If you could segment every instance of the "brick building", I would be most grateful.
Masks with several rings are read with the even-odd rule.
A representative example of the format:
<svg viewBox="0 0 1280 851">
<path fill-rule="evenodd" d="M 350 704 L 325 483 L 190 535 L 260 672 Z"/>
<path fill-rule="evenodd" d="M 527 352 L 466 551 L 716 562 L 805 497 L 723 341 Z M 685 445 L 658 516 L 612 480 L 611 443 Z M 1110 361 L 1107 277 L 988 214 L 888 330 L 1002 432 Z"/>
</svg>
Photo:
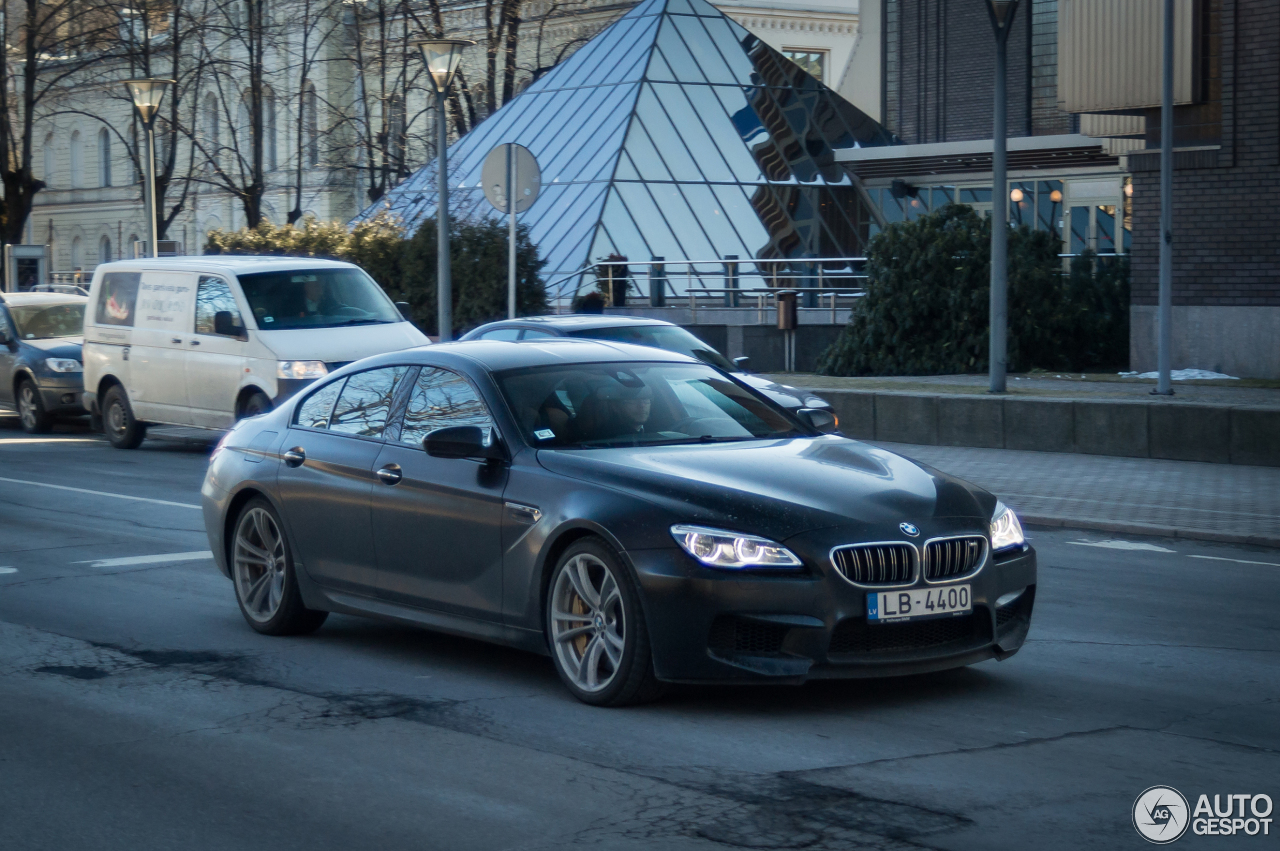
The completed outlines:
<svg viewBox="0 0 1280 851">
<path fill-rule="evenodd" d="M 1200 367 L 1244 377 L 1280 378 L 1280 229 L 1257 201 L 1280 193 L 1280 4 L 1227 0 L 1206 0 L 1199 24 L 1202 53 L 1199 102 L 1175 107 L 1173 305 L 1173 368 Z M 1131 355 L 1134 369 L 1155 368 L 1160 204 L 1159 110 L 1145 110 L 1148 150 L 1128 156 L 1134 187 Z"/>
</svg>

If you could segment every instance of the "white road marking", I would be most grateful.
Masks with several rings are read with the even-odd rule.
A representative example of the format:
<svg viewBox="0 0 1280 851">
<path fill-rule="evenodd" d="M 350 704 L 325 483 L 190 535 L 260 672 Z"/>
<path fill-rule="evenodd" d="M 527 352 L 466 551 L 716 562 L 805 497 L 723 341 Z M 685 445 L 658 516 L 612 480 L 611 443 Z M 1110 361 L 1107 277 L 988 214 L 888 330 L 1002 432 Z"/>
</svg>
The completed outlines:
<svg viewBox="0 0 1280 851">
<path fill-rule="evenodd" d="M 8 438 L 6 439 L 0 439 L 0 447 L 17 444 L 76 443 L 84 443 L 105 444 L 105 439 L 89 438 Z"/>
<path fill-rule="evenodd" d="M 1124 541 L 1120 540 L 1108 540 L 1098 542 L 1076 541 L 1068 541 L 1069 544 L 1129 551 L 1145 551 L 1171 553 L 1176 551 L 1150 544 Z"/>
<path fill-rule="evenodd" d="M 189 552 L 106 559 L 77 561 L 72 563 L 79 564 L 87 564 L 91 567 L 100 568 L 187 561 L 212 558 L 211 550 Z"/>
<path fill-rule="evenodd" d="M 1190 558 L 1225 561 L 1246 564 L 1270 566 L 1280 567 L 1280 563 L 1247 560 L 1230 558 L 1199 555 L 1189 555 Z"/>
<path fill-rule="evenodd" d="M 0 574 L 12 574 L 18 572 L 16 568 L 10 567 L 0 567 Z"/>
<path fill-rule="evenodd" d="M 59 485 L 48 483 L 0 477 L 0 481 L 48 488 L 81 493 L 170 506 L 200 510 L 200 505 L 120 494 Z"/>
</svg>

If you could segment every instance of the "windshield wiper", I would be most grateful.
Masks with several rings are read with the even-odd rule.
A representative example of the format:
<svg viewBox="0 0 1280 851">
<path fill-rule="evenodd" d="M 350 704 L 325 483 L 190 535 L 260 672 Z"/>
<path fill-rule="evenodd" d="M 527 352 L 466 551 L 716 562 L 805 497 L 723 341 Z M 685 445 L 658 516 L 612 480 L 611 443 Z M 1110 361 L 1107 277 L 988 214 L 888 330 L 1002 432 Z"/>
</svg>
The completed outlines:
<svg viewBox="0 0 1280 851">
<path fill-rule="evenodd" d="M 341 327 L 357 325 L 372 324 L 393 324 L 392 320 L 370 319 L 349 319 L 338 322 L 327 324 L 327 327 Z"/>
</svg>

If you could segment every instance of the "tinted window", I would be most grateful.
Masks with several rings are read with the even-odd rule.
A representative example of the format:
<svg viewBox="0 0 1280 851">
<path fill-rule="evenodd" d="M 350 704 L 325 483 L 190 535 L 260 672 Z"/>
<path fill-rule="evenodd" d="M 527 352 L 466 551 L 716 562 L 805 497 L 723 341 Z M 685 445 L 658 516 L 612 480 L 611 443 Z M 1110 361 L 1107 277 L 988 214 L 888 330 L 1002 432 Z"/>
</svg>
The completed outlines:
<svg viewBox="0 0 1280 851">
<path fill-rule="evenodd" d="M 783 411 L 710 367 L 698 364 L 635 363 L 584 364 L 513 370 L 499 374 L 499 384 L 532 446 L 583 448 L 774 439 L 807 435 Z"/>
<path fill-rule="evenodd" d="M 329 428 L 329 421 L 336 400 L 344 382 L 340 380 L 326 385 L 311 394 L 298 409 L 294 423 L 300 427 L 324 429 Z"/>
<path fill-rule="evenodd" d="M 242 326 L 238 308 L 228 283 L 221 278 L 210 276 L 200 276 L 196 298 L 195 319 L 195 333 L 211 335 L 215 334 L 215 313 L 226 311 L 232 314 L 233 325 Z"/>
<path fill-rule="evenodd" d="M 260 330 L 276 330 L 390 323 L 404 321 L 396 307 L 371 278 L 360 269 L 335 268 L 274 272 L 239 276 L 242 289 Z"/>
<path fill-rule="evenodd" d="M 527 339 L 548 338 L 558 336 L 553 333 L 537 329 L 525 329 L 522 339 L 529 340 Z"/>
<path fill-rule="evenodd" d="M 405 444 L 420 445 L 424 438 L 432 432 L 442 428 L 461 426 L 479 426 L 487 429 L 492 428 L 492 421 L 486 406 L 473 387 L 459 375 L 447 370 L 423 367 L 408 403 L 400 439 Z"/>
<path fill-rule="evenodd" d="M 571 332 L 571 336 L 628 343 L 658 348 L 691 356 L 727 371 L 737 371 L 736 367 L 713 348 L 686 330 L 676 326 L 650 325 L 627 326 L 599 328 Z"/>
<path fill-rule="evenodd" d="M 133 326 L 134 322 L 136 305 L 141 277 L 141 272 L 109 272 L 104 274 L 100 285 L 98 301 L 95 317 L 96 323 L 102 325 Z"/>
<path fill-rule="evenodd" d="M 64 337 L 77 337 L 83 335 L 84 303 L 61 303 L 57 304 L 10 305 L 9 309 L 16 325 L 16 335 L 23 339 L 44 339 Z"/>
<path fill-rule="evenodd" d="M 480 336 L 480 339 L 488 340 L 509 341 L 514 341 L 518 339 L 521 329 L 517 328 L 500 328 L 486 332 Z"/>
<path fill-rule="evenodd" d="M 331 431 L 369 437 L 380 437 L 387 423 L 398 382 L 410 370 L 405 365 L 356 373 L 348 378 L 334 408 L 329 427 Z"/>
</svg>

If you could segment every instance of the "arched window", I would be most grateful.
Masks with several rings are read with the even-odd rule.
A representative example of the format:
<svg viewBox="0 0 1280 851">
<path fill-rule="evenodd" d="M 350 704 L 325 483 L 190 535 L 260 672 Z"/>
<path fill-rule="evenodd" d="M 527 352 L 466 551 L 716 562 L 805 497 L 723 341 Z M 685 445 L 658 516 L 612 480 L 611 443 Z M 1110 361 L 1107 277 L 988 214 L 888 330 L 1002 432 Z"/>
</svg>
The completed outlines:
<svg viewBox="0 0 1280 851">
<path fill-rule="evenodd" d="M 72 188 L 79 188 L 84 184 L 83 165 L 83 146 L 80 132 L 76 130 L 70 136 L 70 184 Z"/>
<path fill-rule="evenodd" d="M 387 99 L 386 104 L 387 112 L 388 144 L 387 153 L 397 174 L 404 170 L 406 149 L 406 109 L 403 97 L 397 94 Z"/>
<path fill-rule="evenodd" d="M 308 83 L 303 102 L 304 115 L 305 149 L 306 165 L 310 167 L 318 166 L 320 158 L 319 151 L 319 140 L 318 99 L 314 83 Z"/>
<path fill-rule="evenodd" d="M 124 249 L 125 250 L 132 253 L 136 259 L 137 253 L 137 243 L 140 239 L 136 233 L 131 233 Z"/>
<path fill-rule="evenodd" d="M 273 91 L 267 89 L 263 95 L 264 169 L 268 171 L 275 171 L 278 165 L 277 126 L 276 115 L 276 99 Z"/>
<path fill-rule="evenodd" d="M 112 155 L 110 133 L 105 127 L 99 131 L 98 138 L 99 173 L 99 185 L 104 188 L 112 186 L 111 159 Z"/>
<path fill-rule="evenodd" d="M 42 178 L 46 184 L 46 188 L 54 188 L 55 184 L 55 160 L 56 154 L 55 147 L 55 137 L 53 133 L 48 133 L 45 138 L 42 154 L 43 156 L 43 169 Z"/>
<path fill-rule="evenodd" d="M 213 94 L 206 96 L 205 105 L 205 128 L 206 142 L 211 154 L 215 154 L 220 144 L 220 119 L 217 100 Z"/>
<path fill-rule="evenodd" d="M 81 237 L 77 236 L 72 239 L 71 250 L 70 263 L 73 271 L 82 269 L 82 242 Z"/>
<path fill-rule="evenodd" d="M 112 246 L 110 238 L 104 234 L 99 241 L 99 263 L 107 263 L 112 261 Z"/>
</svg>

